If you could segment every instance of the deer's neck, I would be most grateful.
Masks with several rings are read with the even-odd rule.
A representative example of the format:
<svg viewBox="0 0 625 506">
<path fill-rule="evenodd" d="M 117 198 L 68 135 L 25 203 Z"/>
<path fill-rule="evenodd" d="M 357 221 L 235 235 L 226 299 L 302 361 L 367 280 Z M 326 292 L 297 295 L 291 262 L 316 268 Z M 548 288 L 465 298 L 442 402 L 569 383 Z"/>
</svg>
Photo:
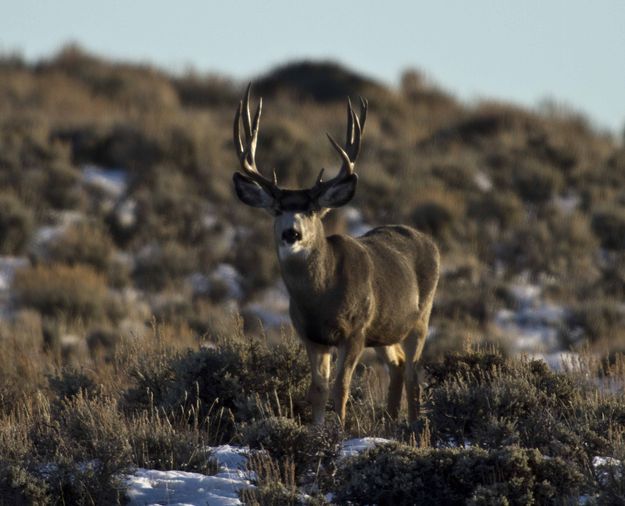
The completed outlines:
<svg viewBox="0 0 625 506">
<path fill-rule="evenodd" d="M 335 276 L 335 264 L 333 252 L 322 230 L 306 253 L 302 255 L 280 258 L 280 267 L 285 284 L 291 296 L 299 296 L 312 300 L 321 295 L 327 290 Z"/>
</svg>

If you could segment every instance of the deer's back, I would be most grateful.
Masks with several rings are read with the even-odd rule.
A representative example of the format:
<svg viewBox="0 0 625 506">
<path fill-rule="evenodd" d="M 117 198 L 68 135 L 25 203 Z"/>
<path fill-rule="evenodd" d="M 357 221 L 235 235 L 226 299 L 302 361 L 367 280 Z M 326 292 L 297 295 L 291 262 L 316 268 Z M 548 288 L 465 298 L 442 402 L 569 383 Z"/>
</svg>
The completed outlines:
<svg viewBox="0 0 625 506">
<path fill-rule="evenodd" d="M 367 332 L 367 345 L 392 343 L 404 338 L 415 326 L 425 311 L 429 312 L 439 276 L 439 255 L 437 247 L 429 237 L 409 227 L 398 225 L 392 225 L 375 228 L 357 240 L 365 249 L 371 261 L 371 284 L 374 298 L 373 317 Z"/>
</svg>

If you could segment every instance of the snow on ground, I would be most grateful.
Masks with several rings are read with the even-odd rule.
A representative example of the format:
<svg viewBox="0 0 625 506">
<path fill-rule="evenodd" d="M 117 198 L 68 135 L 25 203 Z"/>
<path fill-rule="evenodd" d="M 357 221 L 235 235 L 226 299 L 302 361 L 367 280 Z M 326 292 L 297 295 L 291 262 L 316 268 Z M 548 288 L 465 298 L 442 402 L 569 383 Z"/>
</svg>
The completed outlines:
<svg viewBox="0 0 625 506">
<path fill-rule="evenodd" d="M 542 294 L 542 288 L 538 285 L 525 282 L 510 285 L 509 290 L 515 301 L 515 308 L 500 309 L 495 315 L 494 322 L 502 334 L 510 338 L 516 352 L 529 353 L 541 353 L 552 354 L 559 351 L 560 343 L 558 338 L 561 324 L 566 315 L 566 311 L 564 307 L 552 303 L 543 299 Z"/>
<path fill-rule="evenodd" d="M 127 494 L 130 506 L 166 505 L 173 506 L 210 506 L 241 505 L 239 498 L 239 490 L 253 486 L 250 482 L 250 472 L 245 470 L 249 449 L 225 445 L 210 449 L 211 458 L 215 459 L 219 467 L 217 474 L 210 476 L 197 473 L 178 471 L 165 471 L 142 469 L 138 469 L 131 475 L 126 476 Z"/>
<path fill-rule="evenodd" d="M 54 223 L 37 228 L 34 233 L 29 246 L 29 253 L 38 258 L 45 258 L 47 245 L 56 240 L 64 234 L 71 227 L 85 220 L 85 215 L 78 211 L 61 211 L 54 214 L 53 219 Z"/>
<path fill-rule="evenodd" d="M 356 237 L 363 235 L 373 228 L 372 226 L 366 223 L 363 218 L 362 213 L 359 209 L 349 206 L 343 207 L 343 214 L 347 222 L 347 227 L 349 235 Z"/>
<path fill-rule="evenodd" d="M 363 438 L 356 438 L 344 441 L 341 445 L 340 454 L 339 452 L 340 458 L 352 457 L 379 444 L 383 444 L 391 442 L 390 440 L 376 437 L 365 437 Z"/>
<path fill-rule="evenodd" d="M 29 266 L 31 261 L 26 257 L 0 256 L 0 292 L 5 292 L 9 290 L 16 270 Z"/>
<path fill-rule="evenodd" d="M 239 490 L 252 487 L 253 472 L 245 470 L 250 449 L 226 445 L 208 449 L 211 458 L 215 460 L 219 469 L 216 475 L 209 476 L 197 473 L 178 471 L 163 471 L 138 468 L 133 474 L 125 476 L 129 506 L 155 506 L 159 505 L 178 506 L 214 506 L 241 505 L 239 498 Z M 347 440 L 341 444 L 340 458 L 351 457 L 376 445 L 391 442 L 387 439 L 366 437 Z"/>
<path fill-rule="evenodd" d="M 614 478 L 621 479 L 623 467 L 623 462 L 613 457 L 607 457 L 595 456 L 592 461 L 592 465 L 597 473 L 598 480 L 602 485 L 606 485 L 609 481 L 611 477 Z"/>
<path fill-rule="evenodd" d="M 94 165 L 84 165 L 82 173 L 82 179 L 84 184 L 97 189 L 111 198 L 120 198 L 126 189 L 128 176 L 126 171 L 121 169 L 102 168 Z"/>
<path fill-rule="evenodd" d="M 11 292 L 10 290 L 16 271 L 22 268 L 30 266 L 30 260 L 26 257 L 0 256 L 0 319 L 4 320 L 10 318 L 12 314 L 11 301 Z"/>
<path fill-rule="evenodd" d="M 559 351 L 561 352 L 528 354 L 528 358 L 542 360 L 547 363 L 550 369 L 554 371 L 579 371 L 583 366 L 580 361 L 579 353 Z"/>
<path fill-rule="evenodd" d="M 483 192 L 487 192 L 491 190 L 493 186 L 491 179 L 483 172 L 479 171 L 474 174 L 473 179 L 477 187 Z"/>
<path fill-rule="evenodd" d="M 241 286 L 242 280 L 241 276 L 234 266 L 226 263 L 219 263 L 216 267 L 209 275 L 208 280 L 211 288 L 218 285 L 226 291 L 227 298 L 239 300 L 243 297 L 243 290 Z"/>
<path fill-rule="evenodd" d="M 579 195 L 575 193 L 570 192 L 563 195 L 554 196 L 553 201 L 555 205 L 563 214 L 568 215 L 572 214 L 580 205 L 581 199 Z"/>
<path fill-rule="evenodd" d="M 263 328 L 268 329 L 279 329 L 285 326 L 289 326 L 291 322 L 289 315 L 289 298 L 287 290 L 282 281 L 279 281 L 273 286 L 262 291 L 249 303 L 245 306 L 244 310 L 248 315 L 258 319 L 262 324 Z"/>
</svg>

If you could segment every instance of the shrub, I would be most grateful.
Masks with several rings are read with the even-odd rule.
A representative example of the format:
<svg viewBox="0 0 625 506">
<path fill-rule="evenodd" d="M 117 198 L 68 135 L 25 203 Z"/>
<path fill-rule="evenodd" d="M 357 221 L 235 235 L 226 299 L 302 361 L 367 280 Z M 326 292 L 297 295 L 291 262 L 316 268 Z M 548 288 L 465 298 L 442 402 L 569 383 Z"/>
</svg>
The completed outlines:
<svg viewBox="0 0 625 506">
<path fill-rule="evenodd" d="M 511 192 L 491 191 L 476 196 L 469 200 L 467 211 L 468 216 L 472 218 L 481 224 L 489 222 L 495 222 L 501 230 L 519 224 L 522 220 L 524 216 L 523 205 L 515 194 Z"/>
<path fill-rule="evenodd" d="M 45 172 L 46 177 L 41 189 L 44 197 L 51 207 L 58 209 L 73 209 L 79 206 L 81 202 L 81 193 L 79 185 L 80 175 L 78 170 L 66 161 L 59 160 L 50 163 Z"/>
<path fill-rule="evenodd" d="M 43 315 L 53 317 L 78 318 L 86 321 L 105 317 L 109 300 L 107 287 L 104 278 L 87 266 L 73 266 L 55 265 L 49 266 L 39 265 L 34 267 L 22 269 L 16 273 L 13 283 L 14 296 L 18 306 L 34 308 Z"/>
<path fill-rule="evenodd" d="M 610 249 L 620 250 L 625 248 L 625 209 L 618 207 L 614 207 L 596 211 L 592 214 L 591 223 L 592 229 L 599 238 L 603 247 Z"/>
<path fill-rule="evenodd" d="M 270 285 L 274 283 L 279 273 L 279 265 L 272 247 L 273 241 L 273 237 L 271 227 L 267 226 L 258 226 L 251 230 L 243 236 L 239 237 L 234 246 L 234 255 L 233 264 L 238 272 L 241 274 L 250 290 L 257 290 Z M 255 247 L 246 247 L 245 244 L 253 244 L 258 245 Z"/>
<path fill-rule="evenodd" d="M 622 328 L 625 321 L 625 308 L 621 302 L 615 299 L 603 298 L 596 298 L 584 302 L 580 302 L 573 307 L 568 317 L 568 327 L 574 329 L 581 329 L 583 333 L 582 338 L 594 342 L 601 340 L 608 340 L 615 332 Z"/>
<path fill-rule="evenodd" d="M 250 421 L 266 412 L 287 412 L 292 404 L 295 408 L 302 402 L 307 381 L 307 367 L 304 353 L 300 344 L 291 339 L 271 344 L 264 340 L 256 338 L 250 339 L 231 338 L 219 341 L 217 345 L 172 356 L 167 354 L 142 360 L 132 373 L 135 379 L 135 387 L 125 392 L 126 403 L 129 409 L 144 408 L 152 404 L 167 410 L 194 406 L 196 411 L 193 420 L 208 423 L 214 443 L 232 440 L 235 435 L 235 422 Z"/>
<path fill-rule="evenodd" d="M 48 256 L 51 262 L 72 265 L 82 264 L 89 265 L 98 272 L 107 273 L 110 267 L 113 245 L 111 238 L 103 228 L 97 225 L 85 223 L 77 223 L 69 228 L 60 236 L 51 242 L 47 247 Z"/>
<path fill-rule="evenodd" d="M 244 442 L 254 449 L 261 449 L 267 451 L 272 458 L 279 462 L 289 461 L 294 463 L 296 475 L 309 470 L 317 470 L 321 467 L 331 466 L 338 453 L 340 432 L 336 426 L 328 425 L 320 427 L 314 426 L 302 426 L 295 420 L 283 417 L 270 417 L 252 423 L 244 429 Z"/>
<path fill-rule="evenodd" d="M 543 454 L 554 457 L 559 456 L 584 470 L 592 456 L 610 454 L 611 446 L 606 426 L 620 427 L 625 420 L 613 406 L 611 398 L 597 399 L 595 389 L 581 377 L 551 371 L 543 361 L 510 361 L 493 352 L 478 351 L 468 353 L 447 355 L 442 363 L 426 365 L 430 378 L 428 389 L 433 440 L 463 444 L 466 439 L 476 445 L 491 448 L 513 444 L 537 449 Z"/>
<path fill-rule="evenodd" d="M 248 467 L 255 475 L 255 487 L 243 489 L 240 493 L 240 497 L 244 504 L 258 506 L 270 505 L 281 506 L 323 506 L 329 504 L 321 494 L 313 496 L 302 493 L 298 487 L 295 468 L 293 461 L 287 458 L 280 462 L 264 452 L 259 452 L 250 456 L 248 460 Z"/>
<path fill-rule="evenodd" d="M 244 440 L 251 448 L 267 450 L 275 460 L 282 461 L 287 457 L 294 459 L 299 450 L 304 444 L 306 437 L 306 429 L 302 426 L 292 419 L 281 417 L 270 417 L 272 418 L 262 419 L 253 423 L 245 429 Z"/>
<path fill-rule="evenodd" d="M 17 419 L 7 427 L 7 418 L 0 421 L 0 501 L 15 499 L 14 504 L 121 504 L 122 487 L 120 474 L 130 466 L 126 427 L 116 411 L 114 401 L 105 398 L 91 399 L 79 394 L 73 398 L 63 400 L 52 411 L 40 394 L 27 409 L 16 410 Z"/>
<path fill-rule="evenodd" d="M 413 212 L 413 223 L 416 228 L 429 234 L 435 237 L 441 237 L 453 222 L 453 213 L 447 208 L 439 203 L 433 202 L 428 202 L 419 205 Z"/>
<path fill-rule="evenodd" d="M 507 264 L 513 271 L 520 272 L 527 270 L 537 274 L 545 272 L 560 276 L 575 276 L 579 281 L 586 282 L 598 276 L 594 260 L 598 245 L 594 236 L 591 232 L 586 216 L 576 213 L 566 216 L 556 212 L 548 216 L 534 217 L 519 226 L 506 232 L 501 243 L 494 245 L 498 258 Z"/>
<path fill-rule="evenodd" d="M 8 254 L 12 255 L 22 253 L 33 231 L 34 219 L 32 209 L 24 205 L 16 196 L 11 193 L 0 193 L 0 254 Z"/>
<path fill-rule="evenodd" d="M 8 506 L 34 504 L 42 506 L 52 503 L 49 486 L 44 479 L 28 469 L 22 464 L 5 461 L 0 459 L 0 506 Z"/>
<path fill-rule="evenodd" d="M 56 397 L 60 400 L 70 399 L 82 394 L 87 397 L 91 397 L 99 393 L 99 386 L 94 382 L 92 378 L 86 375 L 83 371 L 79 371 L 72 369 L 64 369 L 59 374 L 48 376 L 48 382 Z"/>
<path fill-rule="evenodd" d="M 139 467 L 166 470 L 178 470 L 208 474 L 216 474 L 218 468 L 206 450 L 206 433 L 198 426 L 189 426 L 184 416 L 166 415 L 153 408 L 143 412 L 129 421 L 129 442 L 131 450 L 133 464 Z"/>
<path fill-rule="evenodd" d="M 577 499 L 580 491 L 585 489 L 583 476 L 574 468 L 561 459 L 547 459 L 537 451 L 513 447 L 489 450 L 479 448 L 457 449 L 423 449 L 395 443 L 377 446 L 355 457 L 347 459 L 339 468 L 336 500 L 340 503 L 351 501 L 361 504 L 508 504 L 512 505 L 566 503 Z"/>
<path fill-rule="evenodd" d="M 514 188 L 521 198 L 526 201 L 537 204 L 543 203 L 549 200 L 563 186 L 563 179 L 562 175 L 554 170 L 549 166 L 530 160 L 515 169 Z"/>
<path fill-rule="evenodd" d="M 143 250 L 137 257 L 136 265 L 133 274 L 137 284 L 143 288 L 156 291 L 161 290 L 178 280 L 182 277 L 190 274 L 195 270 L 197 260 L 194 251 L 175 242 L 169 242 L 162 245 L 152 245 Z"/>
</svg>

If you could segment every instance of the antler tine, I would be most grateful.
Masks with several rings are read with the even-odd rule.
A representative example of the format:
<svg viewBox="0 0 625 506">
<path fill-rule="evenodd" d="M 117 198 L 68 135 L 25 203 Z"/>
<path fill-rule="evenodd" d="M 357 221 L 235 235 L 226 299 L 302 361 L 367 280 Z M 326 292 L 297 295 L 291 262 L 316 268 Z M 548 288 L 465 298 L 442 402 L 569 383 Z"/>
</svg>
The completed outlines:
<svg viewBox="0 0 625 506">
<path fill-rule="evenodd" d="M 351 174 L 353 171 L 352 161 L 347 153 L 334 139 L 328 132 L 327 136 L 331 143 L 342 159 L 343 163 L 340 169 L 339 174 L 341 174 L 345 171 Z"/>
<path fill-rule="evenodd" d="M 320 185 L 318 184 L 322 183 L 323 174 L 325 170 L 323 167 L 320 171 L 316 181 L 315 185 Z"/>
<path fill-rule="evenodd" d="M 327 135 L 331 143 L 342 159 L 342 165 L 337 176 L 331 180 L 334 184 L 335 179 L 339 179 L 354 173 L 354 166 L 360 150 L 363 131 L 366 118 L 368 105 L 366 100 L 360 97 L 360 107 L 361 105 L 360 118 L 354 111 L 350 100 L 348 97 L 347 106 L 347 128 L 345 148 L 341 147 L 329 133 Z M 318 177 L 317 185 L 321 183 Z"/>
<path fill-rule="evenodd" d="M 367 115 L 368 107 L 368 103 L 367 99 L 366 99 L 361 96 L 359 97 L 360 101 L 360 109 L 361 107 L 360 118 L 361 132 L 364 133 L 364 131 Z"/>
<path fill-rule="evenodd" d="M 235 115 L 233 133 L 233 138 L 235 149 L 237 154 L 240 161 L 243 154 L 244 154 L 244 150 L 240 135 L 240 118 L 242 111 L 242 101 L 240 101 L 239 106 L 236 111 Z"/>
<path fill-rule="evenodd" d="M 250 100 L 251 88 L 251 81 L 247 87 L 246 92 L 244 96 L 244 104 L 243 102 L 244 108 L 243 123 L 246 135 L 248 139 L 252 137 L 251 121 L 249 105 Z"/>
<path fill-rule="evenodd" d="M 262 107 L 262 97 L 259 101 L 256 111 L 252 120 L 249 107 L 251 90 L 251 82 L 247 88 L 244 98 L 240 103 L 235 115 L 233 135 L 235 148 L 244 174 L 267 190 L 272 195 L 277 195 L 280 191 L 277 185 L 277 181 L 274 170 L 274 180 L 272 181 L 261 174 L 256 166 L 255 157 Z M 243 127 L 245 132 L 245 144 L 242 143 L 240 132 L 240 123 L 243 123 Z"/>
<path fill-rule="evenodd" d="M 347 103 L 347 127 L 346 142 L 346 146 L 352 145 L 354 138 L 354 114 L 350 99 L 348 96 Z"/>
</svg>

